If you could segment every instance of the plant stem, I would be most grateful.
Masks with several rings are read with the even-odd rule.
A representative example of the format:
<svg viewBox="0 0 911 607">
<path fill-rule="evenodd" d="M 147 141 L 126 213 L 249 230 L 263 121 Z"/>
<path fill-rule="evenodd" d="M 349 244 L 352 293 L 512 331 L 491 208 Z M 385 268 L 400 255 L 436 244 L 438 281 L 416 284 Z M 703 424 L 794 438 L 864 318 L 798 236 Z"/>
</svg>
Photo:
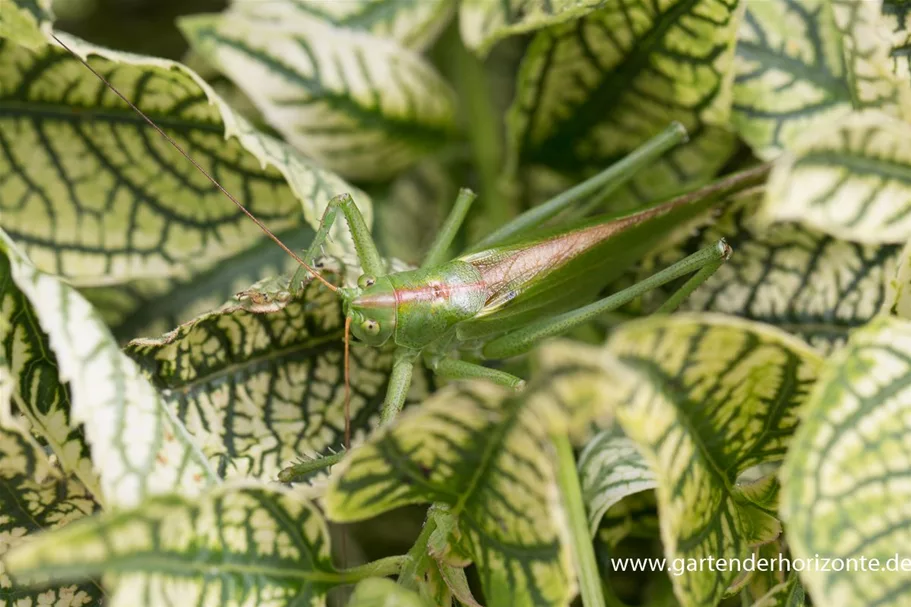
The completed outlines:
<svg viewBox="0 0 911 607">
<path fill-rule="evenodd" d="M 502 120 L 493 102 L 488 76 L 483 62 L 463 46 L 457 30 L 454 29 L 452 45 L 452 70 L 455 87 L 459 92 L 463 116 L 467 129 L 475 167 L 479 177 L 480 202 L 483 206 L 485 223 L 495 226 L 503 224 L 511 218 L 514 212 L 499 190 L 499 176 L 502 168 L 503 148 Z M 479 226 L 473 224 L 472 229 L 477 230 Z"/>
<path fill-rule="evenodd" d="M 281 470 L 278 475 L 278 481 L 285 483 L 292 483 L 303 482 L 309 474 L 326 468 L 333 465 L 338 462 L 346 455 L 347 451 L 340 451 L 329 455 L 317 457 L 301 461 Z"/>
<path fill-rule="evenodd" d="M 551 436 L 557 458 L 557 479 L 566 512 L 570 534 L 570 543 L 579 584 L 582 602 L 585 607 L 607 607 L 601 588 L 601 583 L 593 545 L 589 534 L 587 520 L 572 447 L 567 434 L 555 434 Z"/>
<path fill-rule="evenodd" d="M 384 577 L 398 573 L 402 570 L 409 557 L 406 555 L 397 555 L 380 559 L 354 567 L 342 570 L 338 572 L 338 579 L 341 583 L 352 584 L 371 577 Z"/>
<path fill-rule="evenodd" d="M 436 521 L 428 514 L 423 529 L 414 544 L 409 551 L 406 557 L 406 561 L 403 565 L 399 574 L 398 583 L 407 589 L 417 590 L 418 586 L 419 573 L 425 569 L 430 558 L 428 550 L 428 545 L 431 535 L 436 529 Z"/>
</svg>

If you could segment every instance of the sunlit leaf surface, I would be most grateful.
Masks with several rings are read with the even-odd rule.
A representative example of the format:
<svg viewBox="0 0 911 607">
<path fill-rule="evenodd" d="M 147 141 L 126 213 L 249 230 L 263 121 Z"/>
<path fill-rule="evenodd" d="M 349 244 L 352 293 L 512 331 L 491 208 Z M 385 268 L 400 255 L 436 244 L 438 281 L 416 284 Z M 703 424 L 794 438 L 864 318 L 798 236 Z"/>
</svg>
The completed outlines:
<svg viewBox="0 0 911 607">
<path fill-rule="evenodd" d="M 173 496 L 156 496 L 134 509 L 89 518 L 32 541 L 8 555 L 7 565 L 13 574 L 26 580 L 46 576 L 71 579 L 106 573 L 115 588 L 109 604 L 119 607 L 168 604 L 199 605 L 216 601 L 221 605 L 257 605 L 262 606 L 325 605 L 325 591 L 340 582 L 329 558 L 327 526 L 315 508 L 292 493 L 275 488 L 251 485 L 218 488 L 194 500 Z"/>
<path fill-rule="evenodd" d="M 451 18 L 456 4 L 454 0 L 273 0 L 266 2 L 260 0 L 231 0 L 230 6 L 254 19 L 275 23 L 297 19 L 301 14 L 312 16 L 341 27 L 367 31 L 379 37 L 393 39 L 412 49 L 423 50 L 432 43 Z"/>
<path fill-rule="evenodd" d="M 304 13 L 274 24 L 245 17 L 241 12 L 230 12 L 219 15 L 203 15 L 181 18 L 180 25 L 194 49 L 233 80 L 260 109 L 268 122 L 286 137 L 288 141 L 329 168 L 354 179 L 381 179 L 390 177 L 447 141 L 454 127 L 454 93 L 427 60 L 394 42 L 364 32 L 336 27 Z"/>
<path fill-rule="evenodd" d="M 911 598 L 911 572 L 900 564 L 911 541 L 911 493 L 907 481 L 911 465 L 908 444 L 911 421 L 911 322 L 895 318 L 880 318 L 852 335 L 847 346 L 827 362 L 802 413 L 802 423 L 795 435 L 782 472 L 782 515 L 788 530 L 788 540 L 793 556 L 811 560 L 817 555 L 852 563 L 851 570 L 813 568 L 800 574 L 814 603 L 839 607 L 859 604 L 893 606 L 906 605 Z M 889 571 L 886 563 L 897 556 L 899 562 Z M 879 559 L 878 571 L 869 566 L 871 559 Z M 860 567 L 860 558 L 866 559 L 867 566 Z"/>
<path fill-rule="evenodd" d="M 765 218 L 777 221 L 800 221 L 805 225 L 843 239 L 873 244 L 884 243 L 904 243 L 911 235 L 911 125 L 873 110 L 852 115 L 826 129 L 808 132 L 792 145 L 792 150 L 777 161 L 769 181 L 764 211 Z"/>
<path fill-rule="evenodd" d="M 174 419 L 160 395 L 141 374 L 138 366 L 121 352 L 109 330 L 89 303 L 74 289 L 56 278 L 37 270 L 14 246 L 6 234 L 0 231 L 0 250 L 7 260 L 13 284 L 30 305 L 57 361 L 58 373 L 36 376 L 44 385 L 19 385 L 21 400 L 28 402 L 30 390 L 43 389 L 52 394 L 59 389 L 54 382 L 68 382 L 70 402 L 69 419 L 71 424 L 83 424 L 95 469 L 99 476 L 102 495 L 97 497 L 108 507 L 124 507 L 136 504 L 149 495 L 175 491 L 192 494 L 217 481 L 213 472 L 178 420 Z M 66 453 L 68 464 L 72 461 L 73 453 Z"/>
<path fill-rule="evenodd" d="M 65 276 L 78 287 L 114 286 L 141 291 L 149 298 L 172 290 L 172 281 L 187 281 L 261 242 L 261 230 L 75 58 L 55 45 L 32 51 L 0 39 L 0 215 L 4 227 L 40 269 Z M 295 229 L 305 222 L 316 226 L 330 197 L 353 189 L 335 175 L 316 168 L 290 146 L 256 132 L 220 100 L 194 73 L 174 62 L 114 52 L 59 34 L 76 51 L 90 56 L 90 64 L 162 126 L 206 170 L 263 221 L 278 231 Z M 342 254 L 352 251 L 348 235 L 339 225 L 327 250 Z M 369 221 L 372 215 L 369 199 L 355 191 L 356 200 Z"/>
<path fill-rule="evenodd" d="M 606 363 L 618 420 L 627 436 L 636 442 L 655 474 L 663 546 L 666 559 L 745 558 L 753 546 L 774 539 L 780 532 L 780 525 L 764 501 L 754 500 L 752 487 L 740 488 L 735 484 L 740 474 L 754 465 L 783 459 L 798 420 L 796 415 L 816 377 L 822 359 L 804 343 L 772 327 L 721 316 L 680 314 L 670 317 L 656 317 L 629 323 L 612 333 L 606 348 L 613 358 Z M 702 569 L 671 576 L 679 603 L 692 607 L 716 604 L 739 572 Z"/>
</svg>

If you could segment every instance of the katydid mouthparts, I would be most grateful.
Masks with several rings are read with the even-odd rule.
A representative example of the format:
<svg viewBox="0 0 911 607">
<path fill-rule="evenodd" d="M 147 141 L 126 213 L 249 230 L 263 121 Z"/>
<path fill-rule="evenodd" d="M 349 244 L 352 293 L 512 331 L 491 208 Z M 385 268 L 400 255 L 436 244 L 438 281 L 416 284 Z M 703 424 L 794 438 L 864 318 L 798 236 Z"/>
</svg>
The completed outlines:
<svg viewBox="0 0 911 607">
<path fill-rule="evenodd" d="M 390 273 L 353 198 L 342 193 L 329 201 L 312 244 L 302 256 L 297 255 L 215 179 L 170 136 L 86 61 L 54 35 L 55 41 L 74 56 L 171 145 L 301 266 L 291 279 L 290 290 L 297 294 L 308 275 L 339 295 L 345 316 L 345 448 L 350 442 L 349 336 L 371 347 L 395 345 L 393 365 L 381 411 L 381 422 L 391 422 L 405 403 L 415 363 L 421 359 L 439 376 L 451 379 L 479 378 L 519 390 L 525 383 L 519 377 L 474 361 L 507 358 L 526 352 L 543 339 L 564 333 L 622 306 L 650 290 L 692 274 L 657 311 L 671 312 L 730 256 L 731 249 L 722 239 L 637 283 L 603 298 L 600 292 L 675 229 L 733 195 L 763 182 L 770 167 L 762 165 L 736 173 L 690 192 L 628 214 L 584 217 L 620 186 L 686 139 L 685 128 L 675 123 L 602 172 L 508 222 L 467 251 L 454 258 L 446 255 L 476 196 L 463 188 L 419 269 Z M 363 273 L 355 285 L 336 287 L 312 267 L 339 212 L 347 223 Z M 337 460 L 338 455 L 312 461 L 310 471 Z M 560 214 L 558 226 L 542 227 Z"/>
</svg>

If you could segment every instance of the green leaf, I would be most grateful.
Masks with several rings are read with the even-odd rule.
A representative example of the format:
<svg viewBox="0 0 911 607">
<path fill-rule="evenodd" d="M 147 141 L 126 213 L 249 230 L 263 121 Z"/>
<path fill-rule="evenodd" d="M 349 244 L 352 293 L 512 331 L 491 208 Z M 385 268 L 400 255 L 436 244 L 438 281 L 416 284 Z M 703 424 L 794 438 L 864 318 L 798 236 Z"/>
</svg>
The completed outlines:
<svg viewBox="0 0 911 607">
<path fill-rule="evenodd" d="M 0 357 L 10 380 L 10 394 L 19 412 L 27 418 L 31 431 L 39 435 L 54 452 L 62 469 L 67 473 L 75 475 L 93 494 L 101 494 L 99 479 L 94 471 L 89 449 L 82 431 L 71 419 L 71 396 L 69 387 L 61 379 L 57 361 L 46 334 L 42 331 L 38 315 L 26 296 L 14 282 L 10 259 L 5 255 L 0 255 L 0 324 Z M 4 416 L 0 413 L 0 427 Z"/>
<path fill-rule="evenodd" d="M 7 38 L 25 47 L 34 49 L 46 44 L 46 32 L 51 30 L 53 19 L 51 7 L 51 0 L 0 0 L 0 38 Z"/>
<path fill-rule="evenodd" d="M 894 39 L 888 19 L 883 18 L 882 11 L 883 3 L 852 0 L 831 0 L 836 26 L 842 36 L 842 45 L 849 77 L 853 102 L 855 109 L 873 108 L 906 121 L 911 120 L 911 80 L 893 71 L 893 62 L 890 56 Z"/>
<path fill-rule="evenodd" d="M 236 12 L 217 15 L 200 15 L 182 18 L 178 23 L 193 48 L 237 84 L 262 112 L 266 120 L 292 144 L 331 169 L 351 178 L 377 180 L 393 176 L 448 140 L 454 128 L 454 92 L 424 58 L 394 42 L 354 30 L 336 27 L 303 13 L 278 25 L 264 24 Z"/>
<path fill-rule="evenodd" d="M 271 293 L 263 287 L 246 290 L 243 301 L 230 304 L 192 320 L 158 339 L 140 339 L 132 341 L 125 351 L 150 375 L 168 407 L 180 418 L 222 477 L 253 476 L 266 480 L 276 479 L 278 471 L 297 458 L 329 454 L 343 448 L 345 431 L 343 342 L 344 316 L 339 298 L 315 280 L 295 299 L 284 289 Z M 356 442 L 377 422 L 392 368 L 392 350 L 354 345 L 351 349 L 351 421 Z M 428 373 L 415 372 L 408 403 L 423 400 L 433 384 Z"/>
<path fill-rule="evenodd" d="M 607 0 L 462 0 L 459 10 L 459 19 L 461 36 L 466 46 L 481 54 L 486 54 L 496 42 L 506 37 L 545 28 L 579 18 L 607 4 Z"/>
<path fill-rule="evenodd" d="M 31 541 L 7 555 L 6 564 L 16 579 L 35 580 L 47 575 L 52 579 L 76 579 L 105 573 L 114 582 L 111 605 L 200 604 L 216 600 L 222 605 L 324 605 L 326 591 L 342 581 L 330 562 L 327 526 L 313 505 L 278 487 L 252 486 L 219 487 L 195 500 L 174 495 L 154 496 L 134 509 L 92 517 Z"/>
<path fill-rule="evenodd" d="M 79 287 L 112 286 L 138 290 L 150 298 L 172 290 L 174 280 L 188 281 L 262 241 L 263 232 L 73 56 L 55 45 L 31 51 L 5 40 L 0 43 L 0 213 L 5 228 L 41 270 L 64 276 Z M 370 200 L 334 175 L 316 168 L 290 146 L 255 131 L 190 70 L 172 61 L 108 51 L 60 33 L 63 42 L 90 60 L 90 64 L 155 120 L 209 172 L 255 214 L 276 231 L 299 229 L 303 222 L 316 226 L 331 195 L 353 191 L 360 208 L 371 222 Z M 334 230 L 328 253 L 345 255 L 355 249 L 341 224 Z"/>
<path fill-rule="evenodd" d="M 663 129 L 674 119 L 684 124 L 692 139 L 688 145 L 678 148 L 634 178 L 620 198 L 653 199 L 709 177 L 724 164 L 734 147 L 733 136 L 724 130 L 708 126 L 706 121 L 726 122 L 731 98 L 733 50 L 741 8 L 736 0 L 666 0 L 659 5 L 643 0 L 617 0 L 573 23 L 567 23 L 538 32 L 528 49 L 519 73 L 516 97 L 507 117 L 510 171 L 525 167 L 537 173 L 539 164 L 551 168 L 573 181 L 608 166 Z"/>
<path fill-rule="evenodd" d="M 911 126 L 874 110 L 851 115 L 829 128 L 809 132 L 794 143 L 792 150 L 777 161 L 769 180 L 763 214 L 765 219 L 772 221 L 796 221 L 839 238 L 871 244 L 902 243 L 911 237 Z"/>
<path fill-rule="evenodd" d="M 634 442 L 625 436 L 616 428 L 597 434 L 586 446 L 580 455 L 578 463 L 580 482 L 589 517 L 589 525 L 593 535 L 597 532 L 601 519 L 610 508 L 627 496 L 656 487 L 654 475 Z"/>
<path fill-rule="evenodd" d="M 739 476 L 750 467 L 783 458 L 797 423 L 797 414 L 822 362 L 820 356 L 800 341 L 772 327 L 723 316 L 679 314 L 671 317 L 656 317 L 628 323 L 611 334 L 607 348 L 611 356 L 606 365 L 618 420 L 627 436 L 636 442 L 656 476 L 662 539 L 667 560 L 708 558 L 745 558 L 753 546 L 774 539 L 780 531 L 779 523 L 762 504 L 750 501 L 751 492 L 735 485 Z M 739 572 L 702 569 L 672 576 L 676 596 L 683 606 L 716 605 Z"/>
<path fill-rule="evenodd" d="M 425 602 L 418 594 L 401 586 L 394 581 L 384 578 L 370 578 L 358 583 L 349 602 L 347 603 L 348 607 L 429 607 L 430 604 Z"/>
<path fill-rule="evenodd" d="M 830 0 L 751 0 L 746 3 L 746 14 L 738 34 L 732 116 L 732 125 L 759 157 L 770 159 L 789 147 L 802 132 L 824 128 L 832 121 L 851 111 L 852 99 L 842 53 L 841 36 L 835 27 Z"/>
<path fill-rule="evenodd" d="M 894 274 L 900 251 L 899 245 L 867 245 L 840 240 L 796 223 L 786 222 L 769 229 L 755 217 L 764 193 L 760 190 L 734 202 L 708 227 L 695 236 L 656 252 L 642 264 L 638 275 L 642 278 L 722 238 L 726 239 L 734 253 L 726 263 L 682 304 L 681 309 L 727 313 L 773 325 L 800 336 L 822 352 L 828 352 L 843 344 L 850 330 L 863 325 L 881 310 L 888 300 L 887 283 Z"/>
<path fill-rule="evenodd" d="M 430 46 L 452 17 L 455 6 L 454 0 L 348 0 L 341 2 L 314 2 L 307 0 L 271 0 L 267 3 L 260 0 L 231 0 L 230 8 L 244 13 L 249 18 L 275 24 L 296 20 L 302 15 L 315 17 L 322 21 L 343 28 L 367 31 L 379 37 L 395 40 L 407 47 L 420 52 Z"/>
<path fill-rule="evenodd" d="M 93 513 L 95 506 L 91 496 L 83 485 L 75 479 L 64 479 L 50 464 L 45 454 L 24 435 L 16 431 L 0 428 L 0 558 L 29 540 L 31 535 L 43 530 L 59 528 Z M 14 582 L 10 579 L 4 563 L 0 560 L 0 605 L 64 605 L 79 607 L 89 604 L 101 604 L 102 591 L 94 582 L 61 585 L 48 588 L 31 589 Z"/>
<path fill-rule="evenodd" d="M 797 575 L 792 573 L 785 582 L 780 583 L 769 590 L 769 592 L 757 600 L 751 607 L 802 607 L 806 606 L 804 589 L 801 585 Z"/>
<path fill-rule="evenodd" d="M 54 381 L 68 381 L 70 397 L 70 423 L 84 424 L 85 436 L 91 448 L 91 456 L 100 479 L 101 495 L 96 497 L 108 507 L 133 505 L 150 494 L 174 491 L 193 493 L 218 480 L 179 421 L 173 418 L 159 394 L 141 375 L 139 367 L 122 353 L 109 330 L 89 303 L 73 288 L 53 277 L 37 270 L 15 247 L 7 235 L 0 230 L 0 250 L 8 261 L 13 283 L 31 305 L 57 361 L 59 378 L 52 378 L 48 389 L 54 389 Z M 35 389 L 19 384 L 19 390 Z M 28 391 L 20 397 L 28 403 Z"/>
<path fill-rule="evenodd" d="M 850 570 L 839 571 L 808 566 L 801 575 L 814 604 L 849 604 L 906 605 L 911 597 L 911 566 L 906 550 L 911 540 L 909 502 L 911 492 L 906 481 L 911 465 L 906 442 L 911 426 L 908 410 L 911 388 L 911 322 L 883 316 L 852 334 L 847 346 L 828 361 L 801 414 L 802 420 L 782 470 L 782 497 L 781 514 L 787 526 L 787 537 L 793 556 L 811 560 L 817 555 L 852 563 Z M 868 565 L 874 558 L 879 560 L 879 571 Z M 864 558 L 868 566 L 856 565 Z"/>
<path fill-rule="evenodd" d="M 599 369 L 598 350 L 570 342 L 558 342 L 541 349 L 537 354 L 542 370 L 535 375 L 536 380 L 523 394 L 509 398 L 509 392 L 485 382 L 470 382 L 438 391 L 420 407 L 403 413 L 391 426 L 380 429 L 333 469 L 324 503 L 328 517 L 337 521 L 361 520 L 409 503 L 432 502 L 448 504 L 457 525 L 450 538 L 458 553 L 470 557 L 477 565 L 488 606 L 567 605 L 575 593 L 564 517 L 557 489 L 550 435 L 557 432 L 578 432 L 604 411 L 601 406 L 612 389 Z"/>
</svg>

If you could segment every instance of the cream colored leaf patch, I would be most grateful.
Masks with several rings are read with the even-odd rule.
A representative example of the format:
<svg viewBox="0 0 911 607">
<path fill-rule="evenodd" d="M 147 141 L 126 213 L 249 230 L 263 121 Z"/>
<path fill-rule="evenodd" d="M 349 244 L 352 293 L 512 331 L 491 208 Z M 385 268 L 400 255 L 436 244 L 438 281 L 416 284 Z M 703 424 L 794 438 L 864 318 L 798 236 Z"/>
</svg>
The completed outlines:
<svg viewBox="0 0 911 607">
<path fill-rule="evenodd" d="M 518 397 L 487 382 L 474 382 L 441 390 L 417 408 L 405 412 L 393 424 L 377 432 L 333 469 L 325 501 L 328 518 L 338 521 L 361 520 L 409 503 L 433 502 L 447 504 L 456 526 L 448 539 L 459 552 L 471 558 L 477 566 L 485 596 L 484 604 L 492 607 L 532 605 L 568 605 L 575 593 L 565 522 L 557 487 L 550 437 L 553 432 L 580 432 L 595 418 L 604 416 L 602 405 L 611 389 L 597 363 L 598 351 L 569 342 L 558 342 L 542 349 L 537 381 Z"/>
<path fill-rule="evenodd" d="M 336 27 L 303 13 L 279 24 L 262 23 L 235 11 L 217 15 L 201 15 L 182 18 L 179 25 L 195 50 L 237 84 L 260 109 L 268 122 L 294 145 L 329 168 L 351 178 L 373 180 L 389 178 L 446 142 L 454 131 L 454 93 L 426 59 L 392 41 L 365 32 Z"/>
<path fill-rule="evenodd" d="M 907 480 L 911 464 L 908 443 L 911 421 L 911 323 L 903 319 L 882 317 L 853 333 L 846 347 L 828 361 L 802 412 L 802 422 L 794 437 L 782 471 L 781 515 L 787 526 L 787 541 L 795 558 L 812 559 L 817 556 L 852 564 L 850 568 L 807 569 L 800 575 L 814 603 L 835 607 L 858 605 L 906 606 L 911 598 L 911 571 L 901 565 L 911 541 L 911 492 Z M 856 563 L 878 559 L 878 570 Z M 889 559 L 896 563 L 888 568 Z"/>
<path fill-rule="evenodd" d="M 510 170 L 517 172 L 521 166 L 536 174 L 543 165 L 575 182 L 610 165 L 676 120 L 685 126 L 692 139 L 634 177 L 625 190 L 612 198 L 614 208 L 632 200 L 653 200 L 710 177 L 723 165 L 733 149 L 734 137 L 723 129 L 710 126 L 708 121 L 726 123 L 731 101 L 734 44 L 743 6 L 735 0 L 663 0 L 655 3 L 642 0 L 616 0 L 578 20 L 537 32 L 521 64 L 515 99 L 507 117 Z"/>
<path fill-rule="evenodd" d="M 266 2 L 260 0 L 231 0 L 230 5 L 233 10 L 244 13 L 248 18 L 274 24 L 310 16 L 343 28 L 367 31 L 379 37 L 395 40 L 407 47 L 417 51 L 422 51 L 432 44 L 453 15 L 456 4 L 455 0 L 272 0 Z"/>
<path fill-rule="evenodd" d="M 654 475 L 633 441 L 616 428 L 597 434 L 586 446 L 579 456 L 579 475 L 583 498 L 587 508 L 591 533 L 595 534 L 605 513 L 613 506 L 629 495 L 655 488 L 656 484 Z"/>
<path fill-rule="evenodd" d="M 765 159 L 773 158 L 786 149 L 804 132 L 822 128 L 852 110 L 853 102 L 842 50 L 841 35 L 836 28 L 830 0 L 747 0 L 746 13 L 738 33 L 733 99 L 732 124 L 742 138 L 748 142 L 756 154 Z"/>
<path fill-rule="evenodd" d="M 171 604 L 204 604 L 213 602 L 225 606 L 254 605 L 272 607 L 291 605 L 325 605 L 325 592 L 343 581 L 331 564 L 326 524 L 315 507 L 292 493 L 276 487 L 245 485 L 219 487 L 194 500 L 173 495 L 151 497 L 134 509 L 99 515 L 73 524 L 23 545 L 7 555 L 6 563 L 11 573 L 21 579 L 76 579 L 104 574 L 115 584 L 108 604 L 118 607 Z"/>
<path fill-rule="evenodd" d="M 10 39 L 16 43 L 29 48 L 35 48 L 45 45 L 46 33 L 51 29 L 53 18 L 51 0 L 0 0 L 0 38 Z"/>
<path fill-rule="evenodd" d="M 430 603 L 425 602 L 420 596 L 389 579 L 383 578 L 370 578 L 359 583 L 346 607 L 431 607 Z"/>
<path fill-rule="evenodd" d="M 13 283 L 32 307 L 58 365 L 57 382 L 67 382 L 70 396 L 69 423 L 83 425 L 95 470 L 100 479 L 101 495 L 97 497 L 107 508 L 132 506 L 151 494 L 176 491 L 192 495 L 218 480 L 181 423 L 171 415 L 160 395 L 141 374 L 138 366 L 121 352 L 109 330 L 86 300 L 74 289 L 56 278 L 37 270 L 15 247 L 7 235 L 0 230 L 0 250 L 7 259 Z M 41 386 L 20 384 L 18 389 L 27 391 L 21 400 L 28 402 L 28 392 Z"/>
<path fill-rule="evenodd" d="M 605 363 L 619 422 L 627 436 L 636 443 L 655 475 L 661 534 L 666 560 L 683 559 L 684 564 L 704 558 L 746 558 L 753 547 L 776 538 L 781 527 L 764 500 L 755 500 L 755 487 L 735 485 L 742 472 L 758 464 L 783 459 L 798 421 L 797 414 L 815 380 L 822 358 L 800 341 L 772 327 L 716 315 L 679 314 L 631 322 L 612 333 L 606 348 L 610 356 Z M 684 607 L 717 604 L 738 575 L 738 571 L 696 567 L 671 576 L 676 597 Z"/>
<path fill-rule="evenodd" d="M 868 111 L 851 115 L 829 128 L 808 133 L 792 146 L 792 150 L 777 161 L 769 179 L 762 218 L 774 221 L 798 221 L 807 226 L 842 239 L 872 244 L 905 242 L 911 235 L 911 126 L 877 111 Z"/>
</svg>

